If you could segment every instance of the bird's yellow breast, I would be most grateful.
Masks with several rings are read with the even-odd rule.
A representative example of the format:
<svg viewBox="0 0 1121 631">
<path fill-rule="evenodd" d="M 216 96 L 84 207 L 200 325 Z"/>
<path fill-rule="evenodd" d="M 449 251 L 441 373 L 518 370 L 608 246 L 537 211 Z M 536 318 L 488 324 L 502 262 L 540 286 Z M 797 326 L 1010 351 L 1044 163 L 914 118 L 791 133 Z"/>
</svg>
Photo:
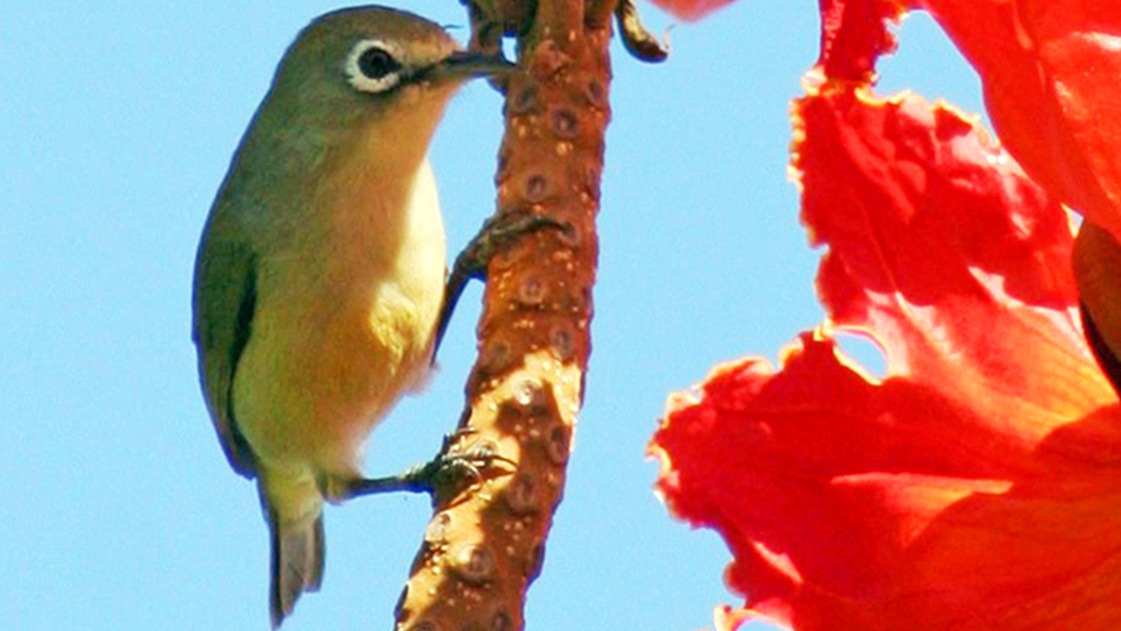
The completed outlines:
<svg viewBox="0 0 1121 631">
<path fill-rule="evenodd" d="M 330 212 L 316 212 L 304 238 L 293 241 L 294 247 L 262 262 L 262 282 L 250 340 L 235 377 L 235 417 L 258 458 L 275 469 L 307 469 L 349 474 L 358 471 L 361 444 L 371 429 L 402 395 L 414 387 L 423 377 L 429 365 L 435 325 L 443 295 L 446 248 L 434 177 L 426 160 L 412 177 L 371 177 L 359 161 L 348 161 L 354 167 L 337 169 L 332 179 L 324 182 L 315 203 L 330 206 Z M 365 184 L 388 181 L 404 183 L 403 191 Z"/>
</svg>

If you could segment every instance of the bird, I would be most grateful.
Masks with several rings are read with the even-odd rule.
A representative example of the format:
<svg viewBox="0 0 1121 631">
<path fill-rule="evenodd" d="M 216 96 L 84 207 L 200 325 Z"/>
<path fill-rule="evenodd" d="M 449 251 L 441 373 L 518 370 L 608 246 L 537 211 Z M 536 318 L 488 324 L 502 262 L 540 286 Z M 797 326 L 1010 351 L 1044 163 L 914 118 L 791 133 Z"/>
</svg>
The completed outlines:
<svg viewBox="0 0 1121 631">
<path fill-rule="evenodd" d="M 500 75 L 511 66 L 503 58 L 464 51 L 439 25 L 415 14 L 384 7 L 366 6 L 332 11 L 313 20 L 298 35 L 282 57 L 268 91 L 239 143 L 204 224 L 195 264 L 192 326 L 204 399 L 225 455 L 235 472 L 255 480 L 271 539 L 270 617 L 274 630 L 291 614 L 300 595 L 320 588 L 324 565 L 323 503 L 347 500 L 362 486 L 361 458 L 364 439 L 403 395 L 419 388 L 430 368 L 447 275 L 445 236 L 434 177 L 425 154 L 450 98 L 468 78 Z"/>
</svg>

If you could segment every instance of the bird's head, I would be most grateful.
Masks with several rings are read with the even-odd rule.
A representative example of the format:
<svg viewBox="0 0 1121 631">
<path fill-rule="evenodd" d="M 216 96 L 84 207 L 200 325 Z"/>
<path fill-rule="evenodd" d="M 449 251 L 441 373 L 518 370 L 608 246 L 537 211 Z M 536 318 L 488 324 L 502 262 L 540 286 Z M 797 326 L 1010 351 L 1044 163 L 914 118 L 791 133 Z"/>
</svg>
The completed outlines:
<svg viewBox="0 0 1121 631">
<path fill-rule="evenodd" d="M 514 67 L 500 57 L 464 52 L 440 25 L 413 14 L 389 8 L 371 6 L 338 10 L 319 17 L 302 31 L 283 57 L 261 115 L 269 117 L 271 130 L 290 128 L 294 135 L 310 134 L 316 143 L 330 136 L 345 137 L 376 146 L 379 152 L 398 152 L 405 161 L 420 160 L 450 97 L 469 78 L 507 73 Z"/>
</svg>

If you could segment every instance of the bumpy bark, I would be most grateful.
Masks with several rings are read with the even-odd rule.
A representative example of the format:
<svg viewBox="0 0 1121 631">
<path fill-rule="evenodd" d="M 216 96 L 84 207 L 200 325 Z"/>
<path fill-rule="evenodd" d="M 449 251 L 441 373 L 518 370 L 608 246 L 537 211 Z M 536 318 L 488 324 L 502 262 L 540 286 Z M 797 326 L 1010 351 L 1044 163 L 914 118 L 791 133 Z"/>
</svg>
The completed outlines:
<svg viewBox="0 0 1121 631">
<path fill-rule="evenodd" d="M 477 27 L 480 17 L 494 25 L 490 34 L 476 29 L 475 45 L 494 44 L 494 30 L 519 35 L 519 70 L 506 82 L 505 129 L 496 175 L 498 216 L 535 214 L 566 224 L 570 230 L 544 228 L 523 236 L 491 260 L 478 335 L 479 356 L 466 386 L 467 402 L 459 433 L 450 451 L 493 450 L 499 457 L 479 482 L 452 497 L 439 497 L 397 612 L 397 629 L 428 631 L 459 629 L 510 631 L 524 628 L 523 612 L 526 589 L 542 569 L 546 538 L 562 494 L 589 353 L 593 287 L 598 249 L 595 222 L 599 204 L 605 130 L 610 116 L 608 99 L 610 19 L 613 3 L 585 6 L 581 0 L 541 0 L 532 13 L 523 2 L 474 9 Z"/>
</svg>

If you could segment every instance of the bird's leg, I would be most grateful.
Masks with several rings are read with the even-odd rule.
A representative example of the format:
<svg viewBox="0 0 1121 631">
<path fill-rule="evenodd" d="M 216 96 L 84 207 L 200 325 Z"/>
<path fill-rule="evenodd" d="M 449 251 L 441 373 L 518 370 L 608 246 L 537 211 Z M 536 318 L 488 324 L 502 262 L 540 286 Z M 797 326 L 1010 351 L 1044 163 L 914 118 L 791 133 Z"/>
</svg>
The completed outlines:
<svg viewBox="0 0 1121 631">
<path fill-rule="evenodd" d="M 436 338 L 433 354 L 433 362 L 455 307 L 468 281 L 472 279 L 485 280 L 487 266 L 497 252 L 525 234 L 544 228 L 555 228 L 569 235 L 573 230 L 570 224 L 540 215 L 504 213 L 487 219 L 480 230 L 457 257 L 446 284 L 443 304 L 437 321 Z"/>
<path fill-rule="evenodd" d="M 510 460 L 499 455 L 495 446 L 488 442 L 475 442 L 460 450 L 453 449 L 453 444 L 456 438 L 462 435 L 473 433 L 469 428 L 446 436 L 440 453 L 431 461 L 414 466 L 399 475 L 377 478 L 353 478 L 329 477 L 321 482 L 321 489 L 330 502 L 340 502 L 361 496 L 394 492 L 428 493 L 436 497 L 453 496 L 468 486 L 476 484 L 482 480 L 484 471 L 496 463 L 515 464 Z"/>
</svg>

